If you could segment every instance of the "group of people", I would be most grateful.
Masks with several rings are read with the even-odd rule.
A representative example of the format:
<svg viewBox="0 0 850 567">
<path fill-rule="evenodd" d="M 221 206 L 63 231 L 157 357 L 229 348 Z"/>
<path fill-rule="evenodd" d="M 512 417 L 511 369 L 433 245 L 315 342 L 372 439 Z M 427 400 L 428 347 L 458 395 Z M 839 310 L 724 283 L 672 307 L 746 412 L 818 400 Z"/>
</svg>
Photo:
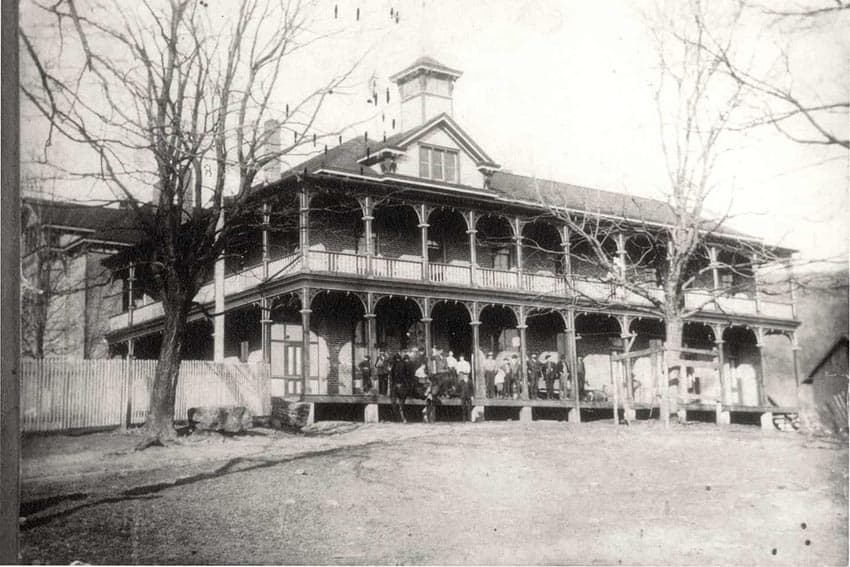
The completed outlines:
<svg viewBox="0 0 850 567">
<path fill-rule="evenodd" d="M 425 349 L 421 347 L 413 349 L 401 350 L 391 355 L 382 347 L 373 365 L 368 355 L 364 355 L 363 359 L 358 365 L 363 392 L 391 395 L 392 384 L 411 383 L 428 384 L 432 376 L 446 377 L 449 387 L 444 393 L 461 397 L 465 417 L 468 408 L 470 412 L 474 390 L 472 382 L 472 366 L 462 353 L 457 356 L 450 349 L 445 355 L 443 349 L 434 347 L 430 356 L 426 356 Z M 523 388 L 520 369 L 521 362 L 518 354 L 505 355 L 499 361 L 492 352 L 488 352 L 481 365 L 487 398 L 518 398 Z M 537 397 L 540 379 L 545 383 L 545 398 L 550 399 L 559 399 L 559 393 L 555 391 L 554 382 L 558 379 L 569 397 L 572 389 L 570 370 L 563 358 L 551 353 L 532 352 L 528 358 L 526 368 L 530 397 Z M 579 396 L 584 398 L 584 364 L 579 356 L 578 363 Z"/>
</svg>

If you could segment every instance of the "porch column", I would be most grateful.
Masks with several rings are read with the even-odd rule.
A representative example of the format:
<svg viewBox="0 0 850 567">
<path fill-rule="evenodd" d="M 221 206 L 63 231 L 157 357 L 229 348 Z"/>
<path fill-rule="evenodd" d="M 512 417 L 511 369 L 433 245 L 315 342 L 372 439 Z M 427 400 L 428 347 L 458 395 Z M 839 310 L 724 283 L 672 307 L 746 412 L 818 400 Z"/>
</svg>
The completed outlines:
<svg viewBox="0 0 850 567">
<path fill-rule="evenodd" d="M 262 358 L 264 362 L 270 363 L 270 349 L 271 345 L 270 334 L 271 319 L 270 318 L 270 301 L 264 294 L 261 300 L 261 344 Z M 264 203 L 262 208 L 263 214 L 262 244 L 263 250 L 263 283 L 269 281 L 269 266 L 270 260 L 269 237 L 268 229 L 270 224 L 270 208 L 268 203 Z"/>
<path fill-rule="evenodd" d="M 795 286 L 793 274 L 790 265 L 788 266 L 789 273 L 789 296 L 791 303 L 791 307 L 792 317 L 796 319 L 797 314 L 796 299 Z"/>
<path fill-rule="evenodd" d="M 310 289 L 306 287 L 302 289 L 301 298 L 302 309 L 300 311 L 302 318 L 302 342 L 301 395 L 302 401 L 307 393 L 307 385 L 310 374 L 310 318 L 312 311 L 310 308 Z"/>
<path fill-rule="evenodd" d="M 522 245 L 521 222 L 519 217 L 514 217 L 514 234 L 516 261 L 516 278 L 517 288 L 521 290 L 523 286 L 522 281 L 522 271 L 523 267 L 522 256 Z"/>
<path fill-rule="evenodd" d="M 762 309 L 760 293 L 760 289 L 758 277 L 757 272 L 757 257 L 755 254 L 751 256 L 751 264 L 753 276 L 753 291 L 754 297 L 755 309 L 757 313 L 761 313 Z"/>
<path fill-rule="evenodd" d="M 135 306 L 134 299 L 134 285 L 136 280 L 135 275 L 135 264 L 131 264 L 128 269 L 128 328 L 132 328 L 133 324 Z M 131 338 L 127 342 L 127 359 L 133 359 L 135 355 L 134 354 L 135 340 Z"/>
<path fill-rule="evenodd" d="M 712 276 L 713 286 L 713 290 L 720 290 L 720 281 L 718 267 L 718 252 L 716 246 L 709 246 L 709 258 Z"/>
<path fill-rule="evenodd" d="M 722 330 L 719 335 L 715 331 L 715 347 L 717 351 L 718 369 L 718 374 L 721 391 L 721 403 L 725 405 L 727 403 L 727 386 L 726 382 L 727 378 L 725 374 L 725 364 L 724 341 L 722 338 Z"/>
<path fill-rule="evenodd" d="M 760 406 L 764 406 L 766 403 L 766 394 L 764 382 L 764 359 L 763 355 L 764 339 L 764 329 L 761 327 L 757 327 L 756 332 L 757 342 L 756 347 L 758 351 L 757 381 L 758 387 L 758 402 Z"/>
<path fill-rule="evenodd" d="M 798 389 L 800 384 L 799 371 L 799 360 L 798 353 L 801 349 L 798 343 L 796 333 L 795 331 L 791 331 L 790 336 L 792 347 L 793 368 L 796 385 Z"/>
<path fill-rule="evenodd" d="M 417 227 L 420 229 L 421 241 L 422 271 L 422 280 L 427 282 L 430 278 L 428 252 L 428 229 L 430 225 L 427 222 L 427 210 L 426 205 L 421 204 L 419 210 L 419 216 L 421 220 Z"/>
<path fill-rule="evenodd" d="M 436 372 L 432 364 L 431 357 L 433 345 L 432 343 L 431 328 L 432 319 L 430 315 L 430 301 L 428 297 L 423 297 L 423 310 L 424 316 L 419 320 L 423 323 L 424 329 L 424 335 L 427 367 L 430 373 Z"/>
<path fill-rule="evenodd" d="M 308 272 L 310 268 L 309 253 L 310 244 L 309 225 L 309 217 L 310 195 L 309 191 L 306 187 L 302 187 L 299 194 L 299 246 L 301 251 L 302 261 L 301 269 Z"/>
<path fill-rule="evenodd" d="M 476 269 L 477 267 L 477 254 L 476 237 L 477 231 L 475 227 L 476 225 L 476 216 L 474 211 L 468 211 L 468 230 L 466 231 L 469 236 L 470 258 L 470 284 L 473 286 L 477 285 Z"/>
<path fill-rule="evenodd" d="M 625 245 L 625 236 L 622 232 L 618 232 L 616 236 L 617 256 L 619 274 L 618 275 L 621 281 L 625 281 L 627 273 L 627 268 L 626 263 L 627 259 Z M 621 297 L 625 297 L 625 287 L 622 285 L 616 285 L 616 294 Z"/>
<path fill-rule="evenodd" d="M 563 275 L 566 280 L 570 279 L 572 271 L 571 268 L 571 256 L 570 233 L 568 226 L 565 225 L 561 227 L 560 233 L 562 241 L 561 246 L 563 250 L 564 258 L 564 273 Z"/>
<path fill-rule="evenodd" d="M 224 252 L 216 260 L 214 270 L 214 353 L 214 361 L 219 362 L 224 361 L 225 333 L 225 323 L 224 319 L 225 301 L 225 267 Z M 219 215 L 216 226 L 216 233 L 221 234 L 224 227 L 224 209 L 222 208 Z"/>
<path fill-rule="evenodd" d="M 373 241 L 373 232 L 372 221 L 374 220 L 373 211 L 374 207 L 371 196 L 364 196 L 362 204 L 364 214 L 362 217 L 364 224 L 364 228 L 366 243 L 366 275 L 369 276 L 373 274 L 373 257 L 375 253 Z"/>
<path fill-rule="evenodd" d="M 521 304 L 519 307 L 519 321 L 517 326 L 520 336 L 520 374 L 523 387 L 523 399 L 528 400 L 530 399 L 528 375 L 527 374 L 527 355 L 526 334 L 527 324 L 526 326 L 525 309 Z"/>
<path fill-rule="evenodd" d="M 574 414 L 580 422 L 580 397 L 578 377 L 578 368 L 575 329 L 575 312 L 573 308 L 568 308 L 566 312 L 566 354 L 568 367 L 570 372 L 570 376 L 574 400 Z"/>
<path fill-rule="evenodd" d="M 481 398 L 486 397 L 486 386 L 482 376 L 479 376 L 479 370 L 481 363 L 478 357 L 480 349 L 480 337 L 479 330 L 481 323 L 479 319 L 479 306 L 477 301 L 474 301 L 472 308 L 473 317 L 470 323 L 472 330 L 472 351 L 470 355 L 471 374 L 473 381 L 475 396 Z"/>
<path fill-rule="evenodd" d="M 377 357 L 376 346 L 376 320 L 374 296 L 373 292 L 367 292 L 366 297 L 366 308 L 367 310 L 364 316 L 366 320 L 367 332 L 366 336 L 367 346 L 367 352 L 373 368 Z"/>
<path fill-rule="evenodd" d="M 271 339 L 270 330 L 272 321 L 270 315 L 270 300 L 264 296 L 261 300 L 261 349 L 263 362 L 267 363 L 271 363 Z"/>
</svg>

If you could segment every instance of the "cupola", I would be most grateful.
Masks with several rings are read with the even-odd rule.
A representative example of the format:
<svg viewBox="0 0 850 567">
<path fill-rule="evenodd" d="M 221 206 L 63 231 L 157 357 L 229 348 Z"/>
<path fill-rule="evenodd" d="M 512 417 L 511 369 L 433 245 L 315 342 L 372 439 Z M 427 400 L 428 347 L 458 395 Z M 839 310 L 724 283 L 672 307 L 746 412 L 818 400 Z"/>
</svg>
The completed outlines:
<svg viewBox="0 0 850 567">
<path fill-rule="evenodd" d="M 450 68 L 430 57 L 425 56 L 418 59 L 412 64 L 389 79 L 398 85 L 401 103 L 400 118 L 400 130 L 404 131 L 424 124 L 431 119 L 443 113 L 449 116 L 453 116 L 453 100 L 452 95 L 455 81 L 461 76 L 461 72 Z"/>
</svg>

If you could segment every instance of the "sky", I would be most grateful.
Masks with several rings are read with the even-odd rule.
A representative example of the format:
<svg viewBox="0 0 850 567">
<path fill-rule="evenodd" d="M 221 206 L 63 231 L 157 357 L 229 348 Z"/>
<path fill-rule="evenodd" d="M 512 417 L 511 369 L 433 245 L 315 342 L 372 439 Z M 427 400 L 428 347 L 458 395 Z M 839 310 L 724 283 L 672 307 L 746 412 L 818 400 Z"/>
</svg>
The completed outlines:
<svg viewBox="0 0 850 567">
<path fill-rule="evenodd" d="M 628 1 L 574 2 L 502 0 L 471 2 L 425 0 L 318 1 L 314 27 L 319 30 L 344 24 L 344 31 L 304 51 L 275 96 L 278 105 L 324 80 L 329 72 L 366 53 L 346 90 L 327 104 L 317 127 L 329 131 L 348 125 L 345 138 L 366 132 L 378 139 L 396 114 L 397 96 L 387 78 L 425 54 L 463 72 L 454 89 L 454 118 L 504 168 L 520 174 L 651 197 L 662 197 L 668 186 L 653 91 L 658 76 L 656 53 L 642 12 L 654 8 L 649 2 Z M 794 143 L 769 127 L 728 135 L 728 149 L 720 160 L 709 206 L 718 211 L 730 210 L 734 227 L 778 245 L 798 249 L 803 259 L 848 258 L 848 154 L 832 148 Z M 834 95 L 848 101 L 850 48 L 842 31 L 850 21 L 828 23 L 805 33 L 788 34 L 782 27 L 758 26 L 747 29 L 738 41 L 755 58 L 770 58 L 779 44 L 790 47 L 794 92 L 829 100 Z M 391 104 L 375 107 L 366 103 L 373 80 L 381 93 L 391 88 Z M 38 137 L 38 128 L 21 131 L 24 145 Z M 846 134 L 846 117 L 835 126 Z M 400 16 L 397 24 L 388 17 L 391 9 Z M 219 17 L 227 19 L 227 3 L 223 3 Z"/>
</svg>

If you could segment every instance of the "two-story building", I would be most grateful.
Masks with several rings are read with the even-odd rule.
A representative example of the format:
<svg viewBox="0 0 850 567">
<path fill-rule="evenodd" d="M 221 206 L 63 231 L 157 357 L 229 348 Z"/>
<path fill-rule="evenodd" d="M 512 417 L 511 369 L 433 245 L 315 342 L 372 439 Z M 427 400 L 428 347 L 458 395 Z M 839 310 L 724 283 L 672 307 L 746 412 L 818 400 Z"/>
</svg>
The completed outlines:
<svg viewBox="0 0 850 567">
<path fill-rule="evenodd" d="M 271 362 L 274 395 L 298 397 L 321 404 L 387 400 L 362 391 L 356 364 L 367 355 L 373 362 L 380 348 L 392 352 L 413 348 L 450 350 L 472 361 L 478 405 L 610 408 L 610 401 L 581 401 L 574 384 L 580 359 L 587 391 L 608 392 L 612 375 L 611 356 L 627 345 L 636 351 L 664 338 L 664 326 L 644 298 L 615 286 L 587 252 L 588 244 L 567 228 L 562 213 L 581 213 L 618 220 L 617 226 L 663 227 L 672 223 L 670 208 L 660 201 L 507 173 L 453 118 L 453 88 L 461 73 L 426 57 L 392 77 L 400 92 L 398 132 L 375 139 L 366 135 L 340 143 L 283 174 L 272 169 L 253 197 L 265 203 L 263 222 L 245 246 L 225 259 L 225 274 L 201 288 L 196 300 L 213 310 L 217 286 L 223 293 L 225 313 L 216 324 L 199 310 L 192 315 L 184 358 L 238 358 Z M 691 386 L 695 403 L 719 402 L 730 407 L 765 407 L 771 380 L 795 380 L 795 371 L 765 377 L 762 351 L 766 335 L 786 335 L 787 355 L 794 353 L 796 322 L 792 300 L 760 294 L 757 278 L 758 262 L 740 244 L 758 240 L 730 230 L 717 231 L 708 238 L 704 269 L 698 271 L 685 302 L 696 309 L 684 328 L 686 346 L 716 352 L 716 368 Z M 566 362 L 573 378 L 558 385 L 558 400 L 538 400 L 535 385 L 519 399 L 487 399 L 481 374 L 482 360 L 489 351 L 499 360 L 517 353 L 524 374 L 527 360 L 544 352 Z M 123 310 L 111 317 L 109 341 L 127 355 L 149 358 L 158 356 L 162 304 L 145 294 L 143 277 L 127 270 Z M 638 409 L 655 403 L 658 394 L 649 360 L 635 362 L 627 395 Z M 641 253 L 639 242 L 624 231 L 612 250 L 627 270 Z M 655 274 L 634 268 L 634 276 L 654 285 Z M 792 251 L 774 248 L 771 255 L 789 257 Z"/>
</svg>

